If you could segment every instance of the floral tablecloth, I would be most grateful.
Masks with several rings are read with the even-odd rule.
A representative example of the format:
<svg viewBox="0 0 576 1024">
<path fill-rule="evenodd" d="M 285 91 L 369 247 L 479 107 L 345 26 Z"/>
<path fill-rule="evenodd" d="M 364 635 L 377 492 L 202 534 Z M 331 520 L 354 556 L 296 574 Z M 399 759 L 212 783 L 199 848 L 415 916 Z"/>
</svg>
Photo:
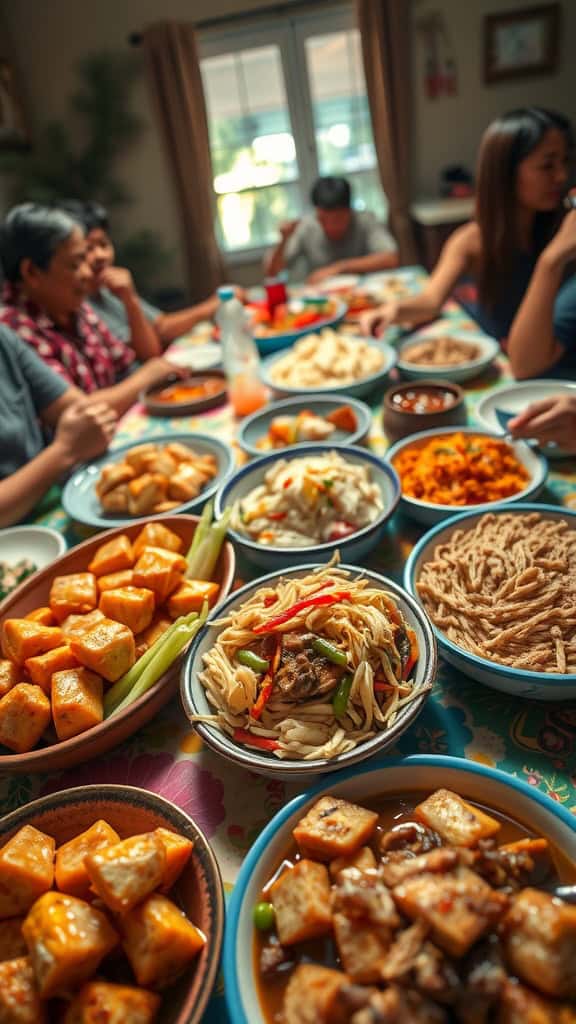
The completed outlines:
<svg viewBox="0 0 576 1024">
<path fill-rule="evenodd" d="M 268 780 L 228 765 L 207 749 L 189 726 L 176 698 L 149 724 L 128 741 L 101 759 L 52 776 L 0 776 L 0 812 L 4 813 L 36 797 L 52 791 L 89 783 L 121 783 L 144 787 L 164 795 L 189 813 L 206 833 L 217 857 L 228 892 L 232 887 L 244 855 L 270 817 L 301 789 L 301 785 Z M 576 812 L 576 704 L 545 704 L 513 699 L 481 686 L 442 662 L 434 690 L 424 711 L 389 756 L 423 753 L 450 754 L 494 766 L 519 777 Z M 215 434 L 233 443 L 237 424 L 228 405 L 193 418 L 152 420 L 136 405 L 122 420 L 114 445 L 147 435 L 165 435 L 189 430 Z M 406 557 L 423 530 L 397 514 L 378 550 L 371 555 L 370 566 L 399 580 Z M 576 507 L 576 459 L 551 462 L 548 486 L 541 500 Z M 474 423 L 474 410 L 484 394 L 507 383 L 511 377 L 505 357 L 500 357 L 488 374 L 465 387 L 470 421 Z M 57 504 L 40 514 L 35 520 L 62 530 L 72 544 L 80 538 Z M 380 415 L 381 395 L 377 395 L 369 446 L 380 454 L 386 449 Z M 220 981 L 205 1019 L 214 1023 L 227 1021 Z M 444 315 L 462 328 L 475 328 L 455 303 L 448 303 Z M 245 581 L 256 573 L 243 564 L 239 570 Z M 179 344 L 195 344 L 194 338 Z"/>
</svg>

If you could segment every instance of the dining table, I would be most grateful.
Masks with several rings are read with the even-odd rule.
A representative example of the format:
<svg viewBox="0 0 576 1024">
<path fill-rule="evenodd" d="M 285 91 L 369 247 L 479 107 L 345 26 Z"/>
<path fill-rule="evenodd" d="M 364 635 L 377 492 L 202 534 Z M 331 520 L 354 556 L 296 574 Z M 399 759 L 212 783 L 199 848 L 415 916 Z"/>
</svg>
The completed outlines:
<svg viewBox="0 0 576 1024">
<path fill-rule="evenodd" d="M 185 715 L 178 697 L 173 698 L 156 717 L 120 746 L 95 760 L 50 775 L 0 774 L 0 810 L 4 814 L 39 796 L 79 785 L 112 783 L 132 785 L 157 792 L 186 811 L 206 834 L 218 861 L 226 893 L 231 892 L 244 857 L 263 827 L 290 799 L 307 788 L 306 783 L 272 780 L 229 763 L 205 747 Z M 518 698 L 495 691 L 464 675 L 441 659 L 434 687 L 419 717 L 380 761 L 421 753 L 456 756 L 500 769 L 523 780 L 576 813 L 576 703 L 549 703 Z M 237 442 L 238 421 L 228 403 L 196 416 L 152 419 L 141 404 L 134 405 L 121 419 L 112 447 L 151 438 L 168 439 L 172 433 L 203 433 L 223 439 L 233 446 L 239 464 L 246 459 Z M 426 529 L 397 511 L 388 523 L 383 539 L 370 555 L 370 568 L 400 583 L 407 556 Z M 547 483 L 539 501 L 576 509 L 576 458 L 550 460 Z M 477 423 L 476 410 L 481 399 L 513 380 L 507 357 L 502 351 L 484 375 L 463 384 L 469 424 Z M 31 520 L 63 532 L 70 546 L 84 539 L 85 533 L 65 516 L 58 490 L 53 491 Z M 367 445 L 381 456 L 388 448 L 382 425 L 383 387 L 366 400 L 374 412 Z M 449 331 L 479 331 L 477 326 L 457 301 L 450 300 L 443 309 L 442 320 Z M 209 1024 L 228 1022 L 221 977 L 203 1019 Z M 187 352 L 193 362 L 194 350 L 208 340 L 205 327 L 174 344 L 174 351 Z M 259 570 L 239 560 L 237 584 L 259 578 Z M 420 268 L 410 268 L 414 290 L 421 286 L 426 273 Z"/>
</svg>

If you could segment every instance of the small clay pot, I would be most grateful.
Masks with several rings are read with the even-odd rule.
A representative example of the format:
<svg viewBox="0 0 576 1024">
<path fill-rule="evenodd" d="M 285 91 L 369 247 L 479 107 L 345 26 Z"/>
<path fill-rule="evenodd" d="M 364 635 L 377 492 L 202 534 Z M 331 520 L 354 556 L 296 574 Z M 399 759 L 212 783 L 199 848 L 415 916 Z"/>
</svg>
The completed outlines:
<svg viewBox="0 0 576 1024">
<path fill-rule="evenodd" d="M 464 392 L 457 384 L 437 379 L 421 379 L 393 386 L 386 391 L 383 402 L 383 426 L 386 436 L 391 443 L 421 431 L 448 426 L 464 426 L 467 422 L 467 413 Z M 421 391 L 431 392 L 441 392 L 453 396 L 453 400 L 444 410 L 428 412 L 407 411 L 400 408 L 394 403 L 394 396 Z"/>
</svg>

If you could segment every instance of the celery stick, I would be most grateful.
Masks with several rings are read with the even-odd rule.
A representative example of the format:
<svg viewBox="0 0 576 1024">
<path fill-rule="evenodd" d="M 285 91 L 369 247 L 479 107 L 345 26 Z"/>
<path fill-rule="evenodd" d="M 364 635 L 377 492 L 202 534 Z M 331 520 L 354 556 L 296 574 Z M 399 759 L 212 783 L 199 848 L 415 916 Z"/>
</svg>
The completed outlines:
<svg viewBox="0 0 576 1024">
<path fill-rule="evenodd" d="M 199 618 L 192 622 L 183 622 L 173 631 L 167 643 L 160 648 L 144 670 L 126 698 L 118 705 L 113 713 L 117 713 L 146 693 L 171 666 L 182 651 L 193 638 L 206 620 L 208 612 L 208 606 L 205 601 Z"/>
<path fill-rule="evenodd" d="M 198 523 L 189 549 L 186 558 L 189 561 L 209 530 L 213 515 L 213 502 L 209 501 L 204 507 L 200 519 Z"/>
<path fill-rule="evenodd" d="M 135 663 L 108 691 L 104 699 L 104 717 L 106 718 L 116 710 L 117 706 L 125 700 L 145 669 L 158 652 L 167 642 L 177 626 L 189 621 L 193 621 L 197 617 L 197 613 L 193 612 L 176 620 Z"/>
<path fill-rule="evenodd" d="M 207 535 L 188 560 L 188 568 L 186 574 L 187 579 L 209 580 L 211 579 L 225 538 L 231 514 L 231 507 L 227 507 L 219 521 L 213 523 Z"/>
</svg>

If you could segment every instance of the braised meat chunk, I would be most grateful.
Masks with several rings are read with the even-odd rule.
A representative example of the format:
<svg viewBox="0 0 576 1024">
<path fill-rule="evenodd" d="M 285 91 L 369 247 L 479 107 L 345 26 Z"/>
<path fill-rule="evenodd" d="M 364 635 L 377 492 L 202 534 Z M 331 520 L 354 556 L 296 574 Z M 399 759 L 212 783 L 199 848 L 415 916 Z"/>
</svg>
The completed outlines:
<svg viewBox="0 0 576 1024">
<path fill-rule="evenodd" d="M 283 1015 L 285 1024 L 346 1024 L 350 1019 L 349 1010 L 345 1003 L 340 1003 L 340 995 L 349 982 L 346 975 L 341 972 L 320 966 L 309 964 L 298 965 L 293 973 L 288 984 L 284 999 Z"/>
<path fill-rule="evenodd" d="M 510 965 L 519 977 L 545 994 L 561 998 L 576 999 L 576 907 L 564 903 L 536 889 L 525 889 L 516 896 L 504 923 L 505 936 L 504 941 L 505 955 Z"/>
<path fill-rule="evenodd" d="M 500 1005 L 500 1012 L 498 1018 L 498 1024 L 576 1024 L 576 1007 L 564 1004 L 545 998 L 523 985 L 508 981 L 505 987 Z"/>
<path fill-rule="evenodd" d="M 338 684 L 346 668 L 335 664 L 315 652 L 310 643 L 316 638 L 313 633 L 289 633 L 283 634 L 280 666 L 275 676 L 275 685 L 279 693 L 291 701 L 305 700 L 322 696 L 332 691 Z"/>
<path fill-rule="evenodd" d="M 401 923 L 389 891 L 376 871 L 370 870 L 363 873 L 353 867 L 339 873 L 337 885 L 332 894 L 333 924 L 336 943 L 343 966 L 354 982 L 370 983 L 380 980 L 387 954 L 393 940 L 394 931 Z"/>
</svg>

